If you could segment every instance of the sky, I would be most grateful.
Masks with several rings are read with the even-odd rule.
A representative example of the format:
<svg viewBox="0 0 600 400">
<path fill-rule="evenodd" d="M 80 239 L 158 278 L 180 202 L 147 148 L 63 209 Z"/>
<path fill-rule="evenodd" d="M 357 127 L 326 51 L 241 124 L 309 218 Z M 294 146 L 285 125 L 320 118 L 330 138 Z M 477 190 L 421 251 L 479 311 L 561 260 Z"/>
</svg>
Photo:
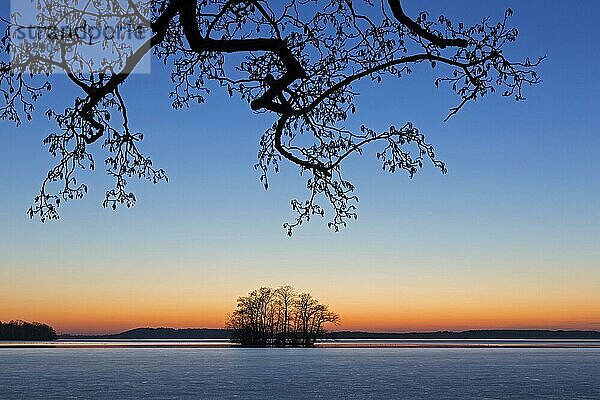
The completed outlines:
<svg viewBox="0 0 600 400">
<path fill-rule="evenodd" d="M 562 1 L 456 1 L 450 6 L 441 0 L 426 2 L 431 15 L 443 13 L 473 24 L 486 15 L 499 19 L 508 6 L 515 11 L 513 22 L 521 34 L 511 51 L 514 56 L 548 56 L 539 70 L 544 83 L 526 90 L 527 101 L 517 103 L 497 95 L 470 104 L 448 123 L 442 121 L 456 100 L 446 89 L 435 89 L 431 68 L 421 66 L 407 79 L 387 81 L 382 85 L 361 84 L 356 123 L 379 129 L 411 121 L 425 133 L 450 171 L 444 176 L 428 165 L 411 180 L 402 174 L 391 175 L 381 171 L 372 150 L 346 164 L 346 175 L 355 183 L 359 197 L 359 219 L 337 234 L 327 229 L 326 220 L 313 219 L 288 238 L 281 224 L 291 218 L 290 199 L 304 194 L 305 184 L 295 168 L 285 165 L 265 192 L 254 169 L 260 134 L 273 122 L 269 116 L 255 116 L 244 102 L 230 99 L 226 93 L 213 93 L 205 104 L 180 111 L 170 109 L 168 76 L 159 63 L 153 64 L 151 73 L 134 75 L 123 89 L 133 127 L 145 133 L 143 148 L 169 174 L 169 184 L 132 183 L 139 201 L 133 209 L 107 210 L 100 205 L 111 183 L 102 170 L 83 175 L 91 190 L 85 199 L 62 206 L 60 220 L 43 224 L 26 216 L 26 211 L 52 161 L 41 141 L 54 127 L 42 116 L 47 104 L 70 105 L 73 91 L 65 84 L 42 102 L 35 120 L 18 128 L 0 121 L 0 320 L 21 319 L 49 323 L 62 333 L 96 333 L 113 332 L 141 326 L 222 327 L 238 296 L 258 287 L 288 284 L 311 293 L 342 316 L 340 329 L 382 331 L 443 330 L 505 328 L 600 329 L 600 158 L 597 67 L 600 60 L 598 48 L 600 4 L 591 1 L 575 5 Z M 415 16 L 418 5 L 407 2 L 406 11 Z"/>
</svg>

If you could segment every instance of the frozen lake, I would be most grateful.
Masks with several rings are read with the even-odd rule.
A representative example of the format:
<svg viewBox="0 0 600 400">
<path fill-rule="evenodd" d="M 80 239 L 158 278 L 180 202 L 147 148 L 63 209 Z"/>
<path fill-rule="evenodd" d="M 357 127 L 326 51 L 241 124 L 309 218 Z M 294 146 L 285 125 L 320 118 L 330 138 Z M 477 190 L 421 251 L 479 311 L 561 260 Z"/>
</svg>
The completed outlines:
<svg viewBox="0 0 600 400">
<path fill-rule="evenodd" d="M 562 399 L 600 399 L 600 349 L 492 348 L 408 349 L 404 348 L 374 349 L 319 348 L 311 349 L 173 348 L 19 349 L 0 349 L 0 399 L 271 399 Z"/>
</svg>

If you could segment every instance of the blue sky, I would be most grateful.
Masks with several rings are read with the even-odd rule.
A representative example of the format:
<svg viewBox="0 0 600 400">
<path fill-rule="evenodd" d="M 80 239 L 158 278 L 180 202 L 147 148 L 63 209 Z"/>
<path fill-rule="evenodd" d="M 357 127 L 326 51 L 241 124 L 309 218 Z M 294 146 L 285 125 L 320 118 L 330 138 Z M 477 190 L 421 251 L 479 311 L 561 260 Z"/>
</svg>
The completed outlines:
<svg viewBox="0 0 600 400">
<path fill-rule="evenodd" d="M 85 179 L 91 190 L 87 198 L 62 206 L 60 221 L 42 224 L 24 215 L 52 161 L 41 141 L 54 127 L 41 116 L 17 129 L 5 122 L 0 123 L 0 139 L 2 195 L 0 201 L 0 287 L 22 288 L 23 298 L 3 299 L 0 293 L 0 303 L 38 301 L 27 289 L 33 282 L 50 287 L 50 296 L 70 291 L 85 304 L 87 292 L 116 294 L 126 301 L 142 293 L 158 293 L 162 296 L 184 296 L 172 304 L 197 296 L 204 298 L 216 291 L 231 299 L 258 285 L 287 283 L 316 292 L 336 304 L 382 302 L 392 304 L 399 316 L 392 328 L 401 329 L 404 297 L 416 284 L 425 299 L 443 287 L 447 295 L 472 292 L 471 303 L 483 302 L 487 288 L 496 305 L 525 302 L 524 292 L 551 297 L 553 306 L 576 293 L 589 293 L 581 303 L 595 302 L 584 321 L 579 315 L 572 326 L 595 326 L 600 320 L 600 299 L 593 293 L 600 288 L 600 186 L 598 178 L 600 148 L 597 68 L 600 6 L 595 2 L 534 1 L 456 2 L 429 1 L 426 7 L 434 16 L 442 12 L 472 23 L 487 15 L 500 19 L 506 7 L 514 8 L 513 24 L 521 30 L 518 42 L 510 49 L 516 57 L 548 55 L 539 70 L 544 83 L 526 90 L 527 100 L 519 103 L 495 95 L 468 105 L 458 116 L 443 124 L 447 111 L 457 101 L 447 89 L 433 86 L 434 73 L 425 65 L 416 68 L 411 77 L 374 86 L 362 83 L 357 118 L 349 123 L 381 129 L 411 121 L 427 135 L 450 170 L 443 176 L 429 164 L 411 181 L 403 174 L 390 175 L 381 171 L 372 150 L 346 164 L 346 174 L 356 185 L 360 199 L 358 220 L 338 234 L 327 229 L 325 220 L 314 219 L 288 238 L 280 225 L 291 217 L 289 199 L 304 195 L 304 182 L 289 165 L 271 181 L 271 190 L 264 192 L 254 168 L 260 135 L 272 121 L 269 116 L 255 116 L 244 102 L 230 99 L 225 93 L 213 93 L 205 104 L 181 111 L 170 110 L 168 77 L 158 62 L 150 75 L 133 75 L 123 91 L 134 128 L 145 133 L 144 150 L 169 174 L 169 184 L 132 183 L 139 201 L 135 209 L 114 212 L 100 208 L 104 192 L 112 184 L 100 169 Z M 62 106 L 71 104 L 73 90 L 62 84 L 44 104 L 49 100 Z M 547 323 L 568 326 L 566 311 L 564 317 Z M 409 2 L 405 10 L 414 15 L 418 8 Z M 16 317 L 39 316 L 29 309 Z M 211 322 L 199 317 L 189 325 Z M 13 318 L 0 310 L 0 319 Z"/>
</svg>

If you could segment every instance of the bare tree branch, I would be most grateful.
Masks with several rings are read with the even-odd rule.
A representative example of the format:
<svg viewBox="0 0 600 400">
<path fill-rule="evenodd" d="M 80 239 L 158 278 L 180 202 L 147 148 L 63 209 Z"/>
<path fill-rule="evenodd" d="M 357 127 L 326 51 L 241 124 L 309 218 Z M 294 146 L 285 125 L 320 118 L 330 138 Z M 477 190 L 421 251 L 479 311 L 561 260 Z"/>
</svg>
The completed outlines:
<svg viewBox="0 0 600 400">
<path fill-rule="evenodd" d="M 137 198 L 126 190 L 127 180 L 135 176 L 155 183 L 167 179 L 163 170 L 154 168 L 151 160 L 138 149 L 144 135 L 132 129 L 121 89 L 145 57 L 152 54 L 171 68 L 172 105 L 176 109 L 203 102 L 213 88 L 224 88 L 230 96 L 239 96 L 257 113 L 272 113 L 274 123 L 261 137 L 257 165 L 261 181 L 267 189 L 271 172 L 278 172 L 282 160 L 297 166 L 306 179 L 308 199 L 290 201 L 297 218 L 283 225 L 288 234 L 313 216 L 332 215 L 328 227 L 337 231 L 357 216 L 353 183 L 343 177 L 343 164 L 347 159 L 379 144 L 375 154 L 387 172 L 405 171 L 411 179 L 427 161 L 444 173 L 447 166 L 437 158 L 433 147 L 410 121 L 379 133 L 365 126 L 358 130 L 347 129 L 345 122 L 358 108 L 354 84 L 364 79 L 376 84 L 387 78 L 404 78 L 415 68 L 429 66 L 439 73 L 433 84 L 446 86 L 458 96 L 457 105 L 450 108 L 447 118 L 454 116 L 469 103 L 498 90 L 518 101 L 524 99 L 523 88 L 540 82 L 536 69 L 541 60 L 512 61 L 505 51 L 518 38 L 518 31 L 508 25 L 513 10 L 507 10 L 499 22 L 491 23 L 489 17 L 470 26 L 454 23 L 442 15 L 433 20 L 423 11 L 413 20 L 405 13 L 400 0 L 336 0 L 312 1 L 290 0 L 112 0 L 74 4 L 67 0 L 46 0 L 48 7 L 32 2 L 38 13 L 35 23 L 25 24 L 17 14 L 0 21 L 5 30 L 0 51 L 12 59 L 0 58 L 0 93 L 5 103 L 0 106 L 0 118 L 20 124 L 23 116 L 31 120 L 37 99 L 52 89 L 53 71 L 60 70 L 83 94 L 62 112 L 51 110 L 46 114 L 60 128 L 45 139 L 51 153 L 59 162 L 48 174 L 29 214 L 43 220 L 57 218 L 61 200 L 82 198 L 88 190 L 76 177 L 78 169 L 93 168 L 99 140 L 104 139 L 106 173 L 115 178 L 115 187 L 106 193 L 104 207 L 132 206 Z M 91 28 L 116 26 L 130 35 L 147 32 L 151 35 L 133 46 L 108 37 L 93 38 Z M 100 45 L 118 56 L 93 63 L 77 50 Z M 20 41 L 16 38 L 32 29 L 37 33 L 35 41 Z M 71 29 L 59 33 L 59 40 L 52 36 L 61 24 Z"/>
</svg>

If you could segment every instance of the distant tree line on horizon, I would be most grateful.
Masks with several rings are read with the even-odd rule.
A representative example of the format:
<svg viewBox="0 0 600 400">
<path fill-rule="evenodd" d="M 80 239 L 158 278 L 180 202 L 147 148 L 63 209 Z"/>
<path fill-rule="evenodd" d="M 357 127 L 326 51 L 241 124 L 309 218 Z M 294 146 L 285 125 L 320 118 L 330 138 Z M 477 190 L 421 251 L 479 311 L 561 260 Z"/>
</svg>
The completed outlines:
<svg viewBox="0 0 600 400">
<path fill-rule="evenodd" d="M 0 321 L 0 340 L 11 340 L 34 341 L 53 341 L 57 339 L 56 331 L 51 326 L 36 322 L 27 322 L 18 320 L 5 323 Z"/>
<path fill-rule="evenodd" d="M 337 325 L 340 321 L 339 315 L 329 309 L 327 305 L 322 304 L 309 293 L 298 293 L 290 286 L 283 286 L 276 289 L 265 287 L 260 288 L 238 298 L 236 309 L 228 317 L 226 327 L 230 332 L 232 341 L 248 347 L 312 347 L 317 339 L 325 335 L 324 324 L 329 323 Z"/>
</svg>

